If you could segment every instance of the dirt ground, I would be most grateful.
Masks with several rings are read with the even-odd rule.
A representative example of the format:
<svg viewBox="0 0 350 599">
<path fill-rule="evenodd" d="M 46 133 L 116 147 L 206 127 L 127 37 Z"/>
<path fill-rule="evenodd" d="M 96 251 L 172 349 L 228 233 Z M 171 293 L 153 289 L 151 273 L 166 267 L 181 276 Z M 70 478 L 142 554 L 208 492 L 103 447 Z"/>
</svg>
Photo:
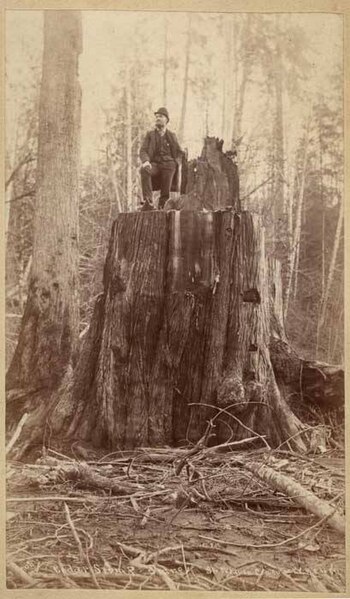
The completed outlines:
<svg viewBox="0 0 350 599">
<path fill-rule="evenodd" d="M 75 588 L 179 590 L 345 592 L 345 537 L 330 526 L 328 518 L 321 518 L 299 507 L 298 500 L 273 489 L 244 467 L 250 461 L 259 461 L 299 483 L 342 513 L 344 509 L 344 453 L 339 449 L 328 450 L 321 455 L 298 456 L 290 452 L 259 450 L 221 454 L 208 451 L 192 456 L 181 463 L 184 453 L 168 448 L 121 452 L 107 456 L 89 452 L 80 447 L 68 456 L 49 450 L 43 458 L 26 464 L 14 461 L 8 462 L 7 527 L 7 588 Z M 85 478 L 87 471 L 98 479 L 95 485 Z M 115 486 L 102 488 L 107 479 Z M 77 466 L 74 477 L 68 473 Z"/>
</svg>

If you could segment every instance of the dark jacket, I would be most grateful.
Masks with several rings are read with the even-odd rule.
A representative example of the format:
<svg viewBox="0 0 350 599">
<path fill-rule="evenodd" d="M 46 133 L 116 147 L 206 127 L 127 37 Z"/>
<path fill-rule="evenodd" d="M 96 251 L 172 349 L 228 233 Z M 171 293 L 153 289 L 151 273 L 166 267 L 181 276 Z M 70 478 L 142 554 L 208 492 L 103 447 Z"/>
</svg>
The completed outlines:
<svg viewBox="0 0 350 599">
<path fill-rule="evenodd" d="M 145 137 L 140 150 L 140 158 L 142 162 L 148 161 L 152 162 L 156 156 L 157 148 L 156 135 L 156 131 L 155 129 L 148 132 Z M 170 147 L 171 154 L 174 160 L 179 163 L 182 158 L 183 152 L 174 133 L 167 129 L 165 135 L 169 143 Z"/>
<path fill-rule="evenodd" d="M 179 166 L 181 164 L 184 153 L 179 144 L 176 135 L 174 133 L 167 129 L 165 134 L 170 146 L 170 151 L 172 156 L 176 163 L 176 171 L 173 180 L 171 189 L 174 191 L 178 190 L 179 178 Z M 154 129 L 147 133 L 140 149 L 140 158 L 142 163 L 146 161 L 152 162 L 156 156 L 157 152 L 156 130 Z M 153 183 L 153 188 L 155 191 L 158 187 Z"/>
</svg>

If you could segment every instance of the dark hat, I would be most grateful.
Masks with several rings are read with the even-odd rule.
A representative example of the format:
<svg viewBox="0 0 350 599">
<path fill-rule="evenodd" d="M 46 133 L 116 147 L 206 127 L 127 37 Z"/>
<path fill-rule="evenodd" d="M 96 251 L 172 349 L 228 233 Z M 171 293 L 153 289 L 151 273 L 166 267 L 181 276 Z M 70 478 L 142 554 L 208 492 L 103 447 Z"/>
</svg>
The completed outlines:
<svg viewBox="0 0 350 599">
<path fill-rule="evenodd" d="M 164 115 L 167 119 L 169 122 L 169 115 L 168 111 L 165 107 L 161 107 L 154 113 L 155 115 L 160 114 Z"/>
</svg>

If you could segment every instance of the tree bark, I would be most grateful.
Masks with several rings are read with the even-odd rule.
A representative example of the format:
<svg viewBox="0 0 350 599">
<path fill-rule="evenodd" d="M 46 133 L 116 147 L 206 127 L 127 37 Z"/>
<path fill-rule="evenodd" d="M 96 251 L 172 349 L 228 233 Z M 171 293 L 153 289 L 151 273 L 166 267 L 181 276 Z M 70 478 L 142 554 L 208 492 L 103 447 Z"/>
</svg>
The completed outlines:
<svg viewBox="0 0 350 599">
<path fill-rule="evenodd" d="M 218 210 L 230 207 L 236 211 L 240 211 L 239 182 L 238 172 L 235 155 L 231 152 L 222 152 L 223 140 L 213 137 L 207 137 L 204 141 L 203 149 L 200 157 L 184 164 L 187 170 L 183 174 L 183 180 L 185 184 L 184 194 L 178 198 L 168 200 L 165 205 L 165 210 L 177 209 L 184 210 Z"/>
<path fill-rule="evenodd" d="M 7 388 L 55 388 L 63 377 L 77 347 L 79 315 L 78 310 L 78 178 L 80 111 L 80 87 L 77 79 L 78 57 L 81 51 L 81 31 L 80 14 L 72 11 L 45 11 L 43 65 L 40 102 L 40 115 L 33 254 L 28 296 L 17 347 L 8 371 L 6 380 Z"/>
<path fill-rule="evenodd" d="M 324 323 L 326 314 L 326 310 L 330 292 L 331 286 L 332 286 L 338 251 L 340 243 L 341 234 L 343 225 L 344 209 L 344 203 L 342 198 L 340 198 L 339 205 L 339 212 L 332 253 L 329 269 L 325 290 L 322 298 L 321 299 L 321 312 L 318 325 L 321 329 Z"/>
<path fill-rule="evenodd" d="M 265 256 L 264 230 L 257 215 L 230 209 L 205 210 L 202 203 L 183 209 L 119 214 L 113 225 L 104 271 L 103 291 L 97 300 L 88 332 L 84 338 L 78 362 L 73 377 L 68 369 L 49 411 L 45 403 L 39 401 L 24 426 L 31 432 L 27 445 L 42 438 L 44 423 L 49 422 L 51 434 L 115 450 L 138 446 L 181 445 L 188 442 L 198 443 L 210 424 L 215 433 L 215 442 L 238 441 L 254 437 L 270 447 L 286 443 L 294 449 L 305 451 L 308 442 L 306 429 L 290 407 L 289 392 L 301 381 L 304 390 L 319 386 L 317 375 L 321 365 L 303 363 L 304 371 L 300 379 L 300 358 L 297 362 L 284 333 L 280 262 Z M 222 143 L 214 138 L 207 138 L 200 160 L 190 163 L 189 188 L 198 164 L 202 165 L 207 186 L 198 187 L 198 200 L 206 201 L 208 181 L 215 175 L 224 179 Z M 324 368 L 320 376 L 334 374 Z"/>
<path fill-rule="evenodd" d="M 163 106 L 167 106 L 167 82 L 168 60 L 168 19 L 166 15 L 165 15 L 163 20 L 164 24 L 164 37 L 163 60 L 163 74 L 162 72 L 163 78 Z"/>
<path fill-rule="evenodd" d="M 183 92 L 181 112 L 180 121 L 179 125 L 178 132 L 179 143 L 182 144 L 184 139 L 184 133 L 185 121 L 187 105 L 187 101 L 189 78 L 190 50 L 191 46 L 191 29 L 192 17 L 190 12 L 188 15 L 188 23 L 185 60 L 185 66 L 184 77 Z"/>
<path fill-rule="evenodd" d="M 245 15 L 245 20 L 242 33 L 241 34 L 241 51 L 243 54 L 241 82 L 240 80 L 239 90 L 236 88 L 236 102 L 234 110 L 234 120 L 231 144 L 232 149 L 234 149 L 236 145 L 236 141 L 241 137 L 242 124 L 247 87 L 252 66 L 252 59 L 250 53 L 244 47 L 245 40 L 249 40 L 251 33 L 251 14 Z"/>
<path fill-rule="evenodd" d="M 130 68 L 129 63 L 126 67 L 126 81 L 125 94 L 126 116 L 126 122 L 125 126 L 126 134 L 126 207 L 127 211 L 133 210 L 137 207 L 133 205 L 133 197 L 132 164 L 132 106 Z"/>
<path fill-rule="evenodd" d="M 295 285 L 297 285 L 297 274 L 298 266 L 297 259 L 298 249 L 300 246 L 302 216 L 302 212 L 304 197 L 306 175 L 307 163 L 309 147 L 310 127 L 311 116 L 309 116 L 307 124 L 303 157 L 302 165 L 302 169 L 300 177 L 300 185 L 298 194 L 298 198 L 296 210 L 295 224 L 291 251 L 290 256 L 290 267 L 287 273 L 287 277 L 284 312 L 287 318 L 289 303 L 293 274 L 295 278 Z"/>
<path fill-rule="evenodd" d="M 269 356 L 269 296 L 263 233 L 257 218 L 246 212 L 235 214 L 230 211 L 207 212 L 190 211 L 120 214 L 114 224 L 104 274 L 104 291 L 98 302 L 76 372 L 72 398 L 74 414 L 67 434 L 111 449 L 147 445 L 181 444 L 189 440 L 195 442 L 203 435 L 207 420 L 223 408 L 233 414 L 225 414 L 216 432 L 218 441 L 227 439 L 230 428 L 235 440 L 251 436 L 251 430 L 265 436 L 268 444 L 277 445 L 293 435 L 295 447 L 305 448 L 300 436 L 302 426 L 279 393 Z"/>
</svg>

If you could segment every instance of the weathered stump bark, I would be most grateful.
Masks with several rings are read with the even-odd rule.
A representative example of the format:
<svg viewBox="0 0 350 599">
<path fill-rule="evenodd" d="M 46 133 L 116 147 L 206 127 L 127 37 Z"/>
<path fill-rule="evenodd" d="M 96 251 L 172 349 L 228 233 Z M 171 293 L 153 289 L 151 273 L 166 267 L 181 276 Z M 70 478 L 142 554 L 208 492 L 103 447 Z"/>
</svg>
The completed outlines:
<svg viewBox="0 0 350 599">
<path fill-rule="evenodd" d="M 254 434 L 259 441 L 274 447 L 287 441 L 293 447 L 304 451 L 307 443 L 305 428 L 295 414 L 290 399 L 323 401 L 327 406 L 342 401 L 343 372 L 340 368 L 302 360 L 289 345 L 284 330 L 280 264 L 265 255 L 264 231 L 258 216 L 240 210 L 237 166 L 216 138 L 206 138 L 201 158 L 189 162 L 186 195 L 166 203 L 166 210 L 120 214 L 113 225 L 104 273 L 104 290 L 97 300 L 93 316 L 73 374 L 70 366 L 62 372 L 63 380 L 47 402 L 32 389 L 29 400 L 14 389 L 10 400 L 17 410 L 17 423 L 24 411 L 31 412 L 25 424 L 27 435 L 25 447 L 42 441 L 47 425 L 51 436 L 74 438 L 111 449 L 197 442 L 208 428 L 208 421 L 214 421 L 217 442 L 241 440 Z"/>
<path fill-rule="evenodd" d="M 208 419 L 223 407 L 234 416 L 223 414 L 217 430 L 218 440 L 251 436 L 251 429 L 265 437 L 274 446 L 294 435 L 296 445 L 303 446 L 300 436 L 302 426 L 279 393 L 270 359 L 269 349 L 270 327 L 269 288 L 263 234 L 258 218 L 246 212 L 235 214 L 231 211 L 207 212 L 157 212 L 120 214 L 114 224 L 104 274 L 104 292 L 97 302 L 89 333 L 78 364 L 72 396 L 74 415 L 67 433 L 96 444 L 116 448 L 144 445 L 175 444 L 198 440 L 203 434 Z"/>
<path fill-rule="evenodd" d="M 241 209 L 239 194 L 239 181 L 237 163 L 237 153 L 231 151 L 223 152 L 223 140 L 213 137 L 205 137 L 201 156 L 191 161 L 186 165 L 184 181 L 186 185 L 181 190 L 182 195 L 178 198 L 168 200 L 165 205 L 165 210 L 201 210 L 210 211 L 230 208 L 238 213 Z"/>
</svg>

